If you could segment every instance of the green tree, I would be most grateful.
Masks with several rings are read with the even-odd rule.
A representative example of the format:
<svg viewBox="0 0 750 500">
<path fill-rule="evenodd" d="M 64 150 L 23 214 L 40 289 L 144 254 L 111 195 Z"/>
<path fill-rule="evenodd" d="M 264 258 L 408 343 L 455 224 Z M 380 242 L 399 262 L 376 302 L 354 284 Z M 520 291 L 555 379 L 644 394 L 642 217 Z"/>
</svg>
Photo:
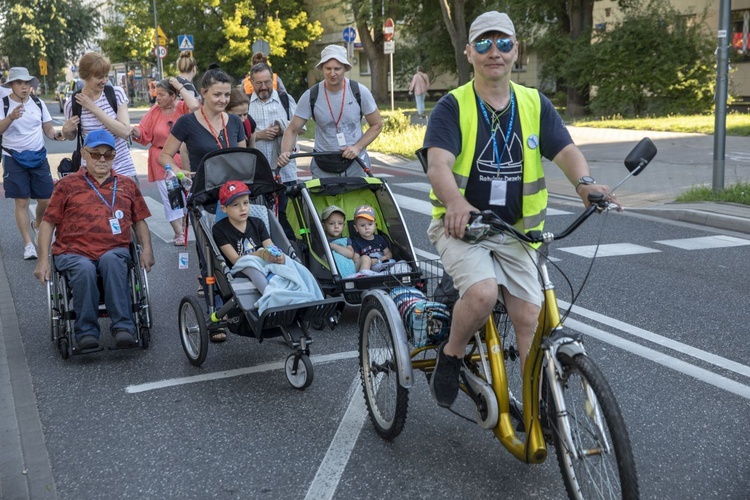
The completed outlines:
<svg viewBox="0 0 750 500">
<path fill-rule="evenodd" d="M 0 17 L 0 53 L 8 56 L 11 66 L 24 66 L 33 74 L 39 75 L 39 58 L 46 58 L 48 67 L 48 84 L 53 84 L 57 76 L 69 61 L 76 59 L 87 42 L 92 39 L 99 25 L 99 15 L 95 7 L 83 4 L 75 0 L 0 0 L 0 9 L 6 14 Z"/>
<path fill-rule="evenodd" d="M 631 13 L 611 31 L 604 32 L 563 71 L 572 82 L 575 77 L 569 73 L 578 72 L 577 85 L 595 88 L 590 106 L 592 112 L 598 115 L 619 114 L 625 116 L 633 116 L 700 113 L 712 110 L 715 81 L 714 39 L 705 27 L 705 14 L 690 18 L 666 4 L 652 4 L 642 10 Z"/>
<path fill-rule="evenodd" d="M 384 54 L 384 45 L 385 39 L 383 31 L 383 26 L 386 19 L 391 18 L 395 20 L 399 18 L 398 2 L 387 0 L 352 0 L 350 4 L 364 52 L 369 62 L 371 71 L 371 91 L 376 102 L 384 102 L 389 101 L 388 76 L 390 65 L 390 56 Z"/>
<path fill-rule="evenodd" d="M 249 70 L 253 42 L 259 39 L 267 39 L 271 48 L 269 59 L 275 71 L 281 75 L 291 94 L 297 96 L 306 88 L 305 81 L 307 61 L 306 50 L 310 43 L 322 33 L 320 22 L 309 20 L 302 0 L 283 0 L 272 2 L 261 0 L 157 0 L 157 20 L 168 38 L 167 46 L 169 55 L 164 61 L 165 74 L 176 74 L 175 64 L 178 57 L 177 34 L 192 34 L 196 49 L 193 54 L 198 64 L 199 71 L 205 70 L 211 62 L 216 62 L 239 82 Z M 153 53 L 154 44 L 153 9 L 151 0 L 114 0 L 115 10 L 120 14 L 118 18 L 107 22 L 104 29 L 106 39 L 101 42 L 102 49 L 113 61 L 136 60 L 157 63 Z"/>
</svg>

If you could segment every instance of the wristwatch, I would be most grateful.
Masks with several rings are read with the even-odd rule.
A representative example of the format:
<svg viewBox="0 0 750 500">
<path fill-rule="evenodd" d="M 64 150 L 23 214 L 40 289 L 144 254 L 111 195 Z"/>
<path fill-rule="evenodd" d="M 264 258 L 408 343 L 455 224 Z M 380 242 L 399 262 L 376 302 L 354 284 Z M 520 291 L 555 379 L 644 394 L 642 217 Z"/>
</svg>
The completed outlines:
<svg viewBox="0 0 750 500">
<path fill-rule="evenodd" d="M 577 191 L 578 186 L 583 184 L 584 185 L 589 185 L 596 184 L 596 182 L 594 178 L 590 176 L 581 176 L 577 181 L 575 188 Z"/>
</svg>

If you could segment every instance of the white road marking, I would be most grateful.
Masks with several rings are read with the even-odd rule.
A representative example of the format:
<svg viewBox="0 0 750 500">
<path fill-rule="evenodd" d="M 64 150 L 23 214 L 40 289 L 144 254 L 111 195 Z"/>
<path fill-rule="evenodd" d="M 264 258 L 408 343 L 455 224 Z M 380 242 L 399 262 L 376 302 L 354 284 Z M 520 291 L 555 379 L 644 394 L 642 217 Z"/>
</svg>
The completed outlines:
<svg viewBox="0 0 750 500">
<path fill-rule="evenodd" d="M 566 327 L 573 329 L 654 362 L 661 365 L 742 397 L 750 400 L 750 386 L 740 383 L 694 365 L 625 339 L 569 318 L 565 323 Z"/>
<path fill-rule="evenodd" d="M 353 380 L 348 392 L 349 403 L 346 412 L 328 449 L 305 496 L 305 500 L 329 500 L 333 497 L 353 449 L 357 441 L 367 415 L 363 393 L 359 390 L 362 384 L 358 375 Z"/>
<path fill-rule="evenodd" d="M 661 240 L 654 242 L 661 244 L 686 250 L 697 250 L 721 248 L 741 246 L 750 245 L 750 240 L 724 235 L 716 235 L 712 236 L 679 239 Z"/>
<path fill-rule="evenodd" d="M 673 340 L 669 338 L 655 333 L 578 306 L 573 306 L 572 312 L 576 314 L 631 335 L 692 357 L 744 376 L 750 378 L 750 367 L 690 346 Z M 571 304 L 558 299 L 558 304 L 561 309 L 568 309 Z M 566 320 L 565 325 L 571 320 Z"/>
<path fill-rule="evenodd" d="M 188 384 L 222 379 L 235 377 L 255 373 L 284 369 L 284 361 L 230 370 L 187 377 L 176 378 L 141 384 L 126 386 L 125 391 L 132 394 Z M 310 356 L 311 362 L 319 364 L 358 357 L 358 351 L 348 351 L 332 354 Z"/>
<path fill-rule="evenodd" d="M 621 256 L 651 253 L 658 253 L 662 251 L 650 248 L 639 245 L 628 243 L 620 243 L 616 244 L 610 244 L 572 247 L 559 247 L 558 250 L 588 258 L 600 257 Z"/>
</svg>

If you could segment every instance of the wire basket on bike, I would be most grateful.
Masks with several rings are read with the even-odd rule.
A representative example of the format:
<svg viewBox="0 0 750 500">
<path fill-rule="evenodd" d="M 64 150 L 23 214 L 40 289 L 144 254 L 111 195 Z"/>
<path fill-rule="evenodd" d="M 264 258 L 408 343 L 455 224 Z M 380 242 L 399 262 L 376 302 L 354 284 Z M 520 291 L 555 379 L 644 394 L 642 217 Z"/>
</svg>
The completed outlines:
<svg viewBox="0 0 750 500">
<path fill-rule="evenodd" d="M 448 275 L 444 273 L 441 262 L 437 260 L 427 260 L 414 263 L 413 269 L 419 269 L 418 276 L 415 280 L 411 274 L 406 281 L 403 276 L 391 275 L 384 283 L 389 295 L 398 309 L 406 331 L 408 341 L 415 347 L 423 347 L 429 345 L 437 345 L 447 338 L 450 330 L 451 314 L 452 307 L 458 297 L 458 293 Z"/>
</svg>

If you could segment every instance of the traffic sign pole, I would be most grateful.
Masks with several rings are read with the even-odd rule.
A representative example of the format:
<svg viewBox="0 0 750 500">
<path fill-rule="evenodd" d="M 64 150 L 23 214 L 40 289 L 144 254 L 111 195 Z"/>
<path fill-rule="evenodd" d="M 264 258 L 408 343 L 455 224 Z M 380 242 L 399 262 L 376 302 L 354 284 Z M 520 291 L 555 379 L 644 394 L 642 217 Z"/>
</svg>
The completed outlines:
<svg viewBox="0 0 750 500">
<path fill-rule="evenodd" d="M 395 50 L 395 43 L 393 39 L 395 24 L 392 18 L 387 18 L 384 23 L 383 28 L 384 37 L 385 41 L 384 46 L 384 52 L 390 55 L 390 73 L 391 107 L 392 113 L 395 109 L 394 94 L 394 85 L 393 54 Z"/>
<path fill-rule="evenodd" d="M 153 0 L 154 22 L 155 30 L 154 39 L 155 45 L 155 49 L 158 50 L 158 36 L 159 28 L 157 14 L 156 4 L 156 0 Z M 159 81 L 163 80 L 163 72 L 162 59 L 156 53 L 157 67 Z"/>
</svg>

